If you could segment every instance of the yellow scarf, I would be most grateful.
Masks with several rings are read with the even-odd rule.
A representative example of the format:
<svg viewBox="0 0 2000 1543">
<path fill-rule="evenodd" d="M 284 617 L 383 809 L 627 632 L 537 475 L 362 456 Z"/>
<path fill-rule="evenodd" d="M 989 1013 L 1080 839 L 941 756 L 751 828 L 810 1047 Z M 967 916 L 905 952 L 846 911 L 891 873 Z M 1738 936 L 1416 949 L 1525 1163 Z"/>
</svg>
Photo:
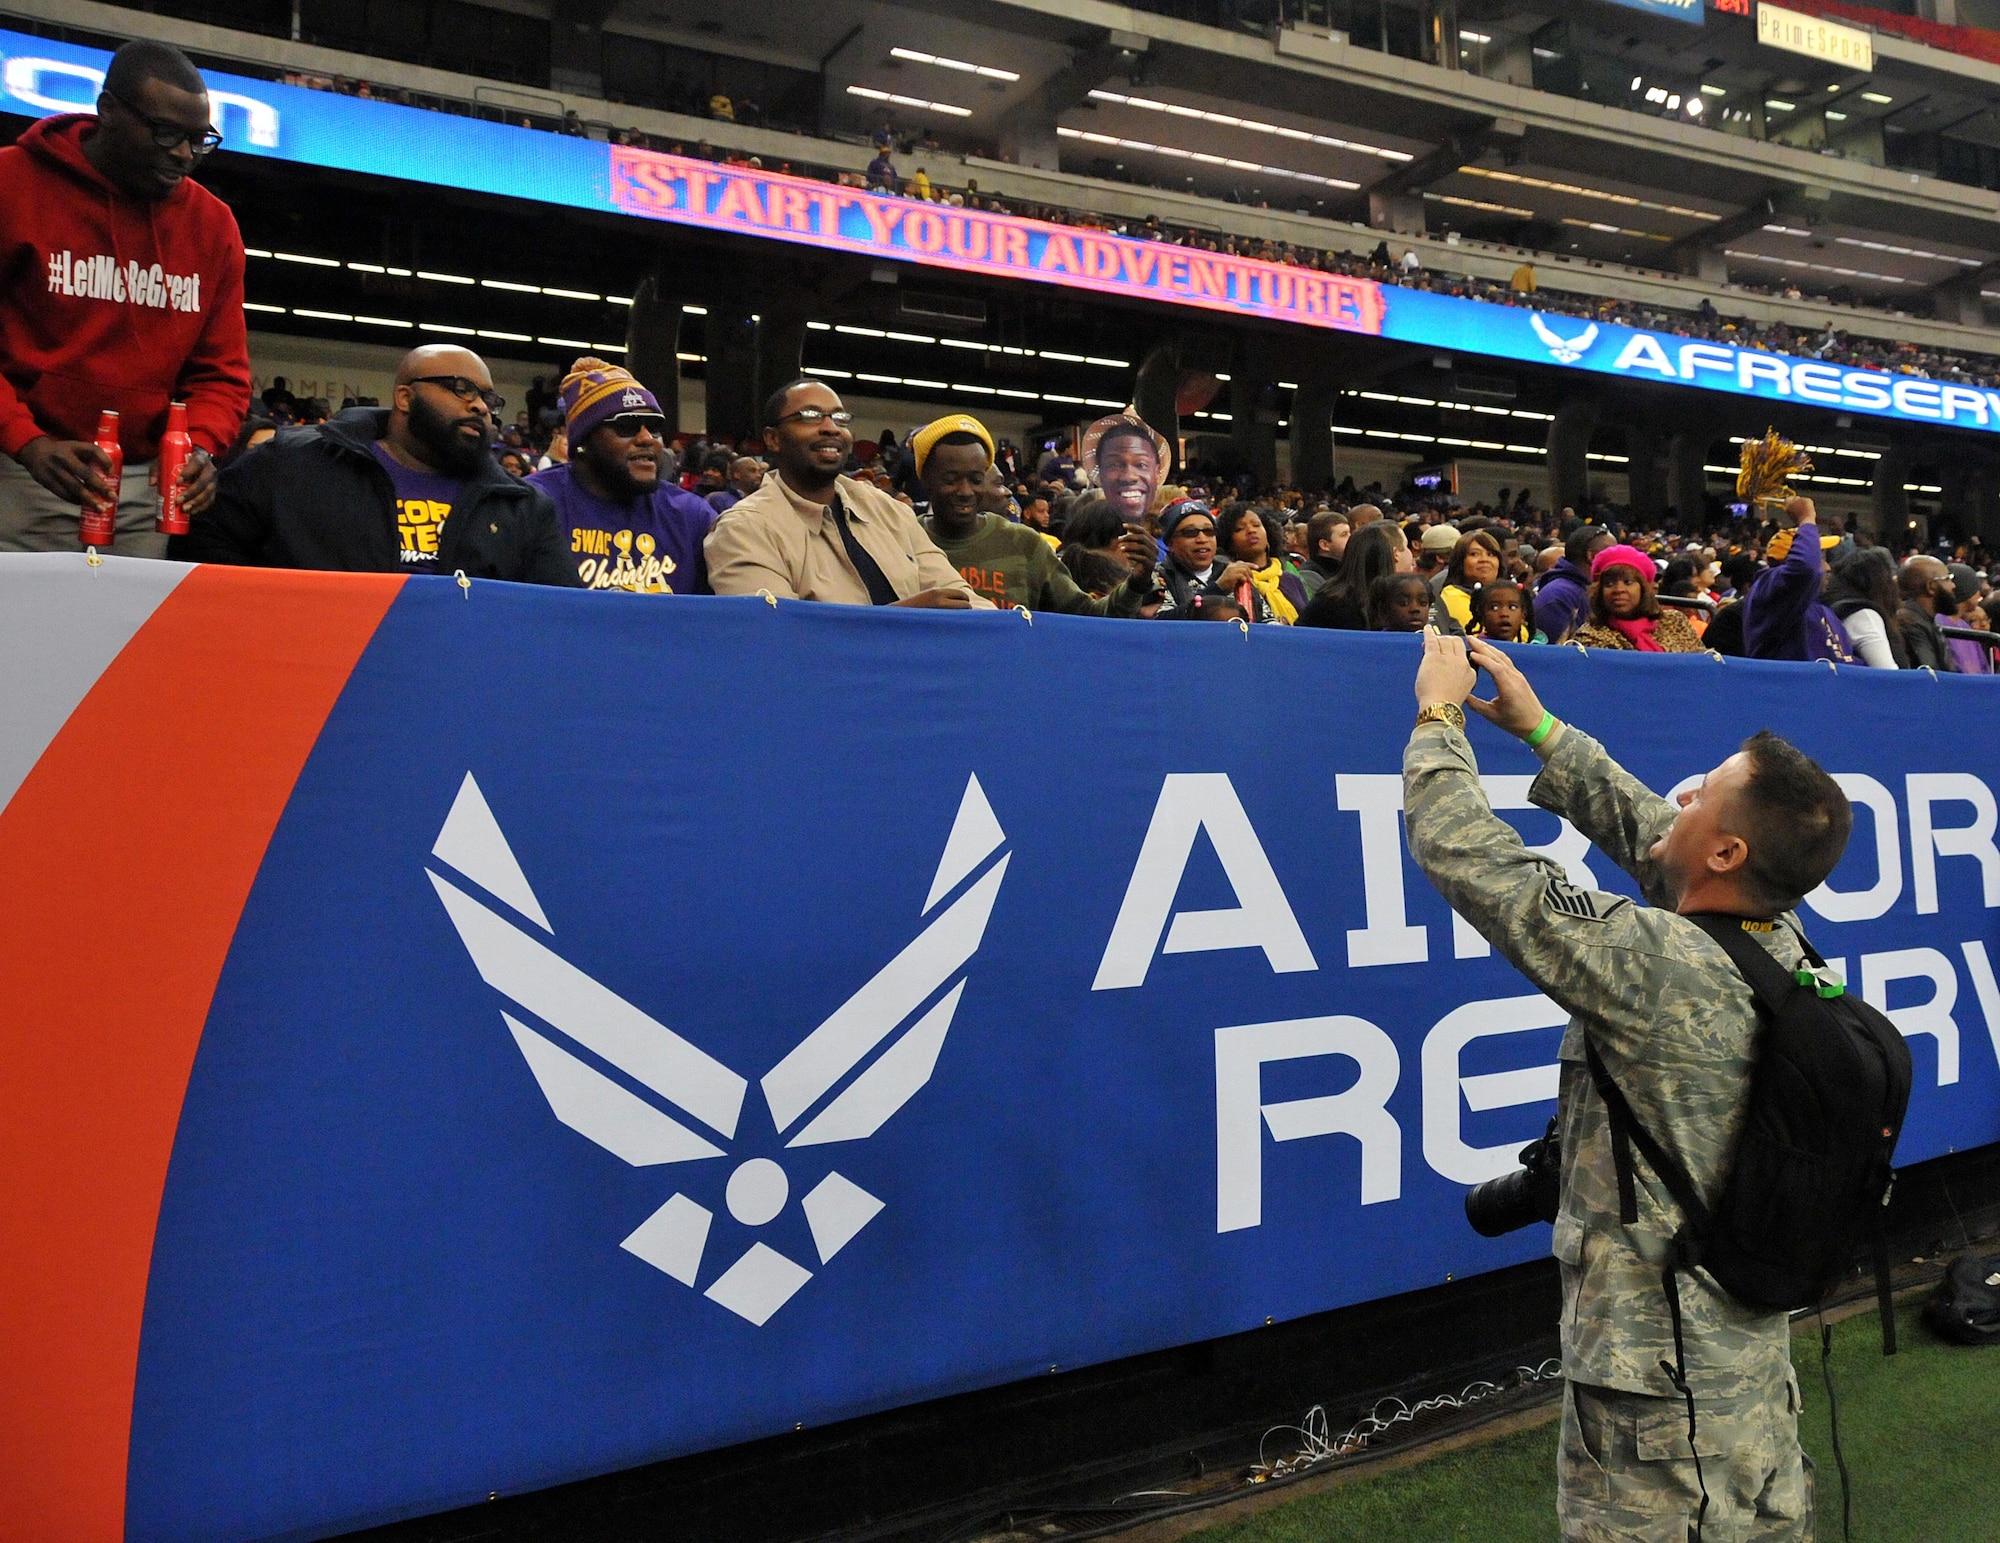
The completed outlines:
<svg viewBox="0 0 2000 1543">
<path fill-rule="evenodd" d="M 1280 581 L 1284 572 L 1282 563 L 1273 557 L 1264 569 L 1252 573 L 1252 583 L 1269 603 L 1275 620 L 1288 625 L 1296 623 L 1297 609 L 1280 589 Z"/>
</svg>

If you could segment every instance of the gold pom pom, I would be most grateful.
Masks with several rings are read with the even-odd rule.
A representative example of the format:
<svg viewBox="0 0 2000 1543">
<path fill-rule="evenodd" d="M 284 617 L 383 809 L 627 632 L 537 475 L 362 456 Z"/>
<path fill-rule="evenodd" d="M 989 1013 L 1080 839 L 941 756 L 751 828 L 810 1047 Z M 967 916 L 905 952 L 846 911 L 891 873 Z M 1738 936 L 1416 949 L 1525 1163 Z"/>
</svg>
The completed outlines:
<svg viewBox="0 0 2000 1543">
<path fill-rule="evenodd" d="M 1786 479 L 1812 472 L 1813 463 L 1797 446 L 1778 435 L 1775 429 L 1768 429 L 1764 438 L 1746 441 L 1742 448 L 1736 491 L 1739 499 L 1750 504 L 1783 502 L 1797 495 Z"/>
</svg>

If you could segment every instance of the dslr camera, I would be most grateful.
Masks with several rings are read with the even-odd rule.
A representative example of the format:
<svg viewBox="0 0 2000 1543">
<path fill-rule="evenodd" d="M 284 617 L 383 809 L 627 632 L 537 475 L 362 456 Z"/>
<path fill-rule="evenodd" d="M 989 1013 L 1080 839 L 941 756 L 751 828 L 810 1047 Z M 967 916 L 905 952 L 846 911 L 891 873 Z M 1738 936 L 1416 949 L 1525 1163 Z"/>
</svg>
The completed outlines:
<svg viewBox="0 0 2000 1543">
<path fill-rule="evenodd" d="M 1465 1212 L 1470 1225 L 1484 1237 L 1497 1237 L 1537 1222 L 1553 1222 L 1558 1214 L 1561 1166 L 1561 1148 L 1557 1120 L 1551 1117 L 1545 1135 L 1520 1150 L 1521 1169 L 1470 1188 L 1465 1197 Z"/>
</svg>

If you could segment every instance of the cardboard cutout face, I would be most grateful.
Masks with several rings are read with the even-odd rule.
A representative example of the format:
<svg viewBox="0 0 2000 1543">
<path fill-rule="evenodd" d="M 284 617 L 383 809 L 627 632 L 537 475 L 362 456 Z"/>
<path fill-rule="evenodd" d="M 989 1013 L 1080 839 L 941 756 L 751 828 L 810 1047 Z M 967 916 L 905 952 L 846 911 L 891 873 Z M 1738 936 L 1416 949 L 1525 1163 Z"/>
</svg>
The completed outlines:
<svg viewBox="0 0 2000 1543">
<path fill-rule="evenodd" d="M 1171 465 L 1168 441 L 1131 412 L 1101 418 L 1085 432 L 1080 462 L 1124 522 L 1143 525 Z"/>
</svg>

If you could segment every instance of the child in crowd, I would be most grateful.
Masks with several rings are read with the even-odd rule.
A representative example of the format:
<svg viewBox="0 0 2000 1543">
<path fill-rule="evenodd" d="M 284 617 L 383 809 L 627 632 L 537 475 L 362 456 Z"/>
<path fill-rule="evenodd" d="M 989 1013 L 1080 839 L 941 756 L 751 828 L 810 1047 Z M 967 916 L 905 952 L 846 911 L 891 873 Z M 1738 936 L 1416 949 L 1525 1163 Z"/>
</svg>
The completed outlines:
<svg viewBox="0 0 2000 1543">
<path fill-rule="evenodd" d="M 1184 610 L 1181 619 L 1197 621 L 1247 621 L 1244 609 L 1235 599 L 1218 594 L 1199 593 L 1192 597 L 1188 605 Z"/>
<path fill-rule="evenodd" d="M 1368 617 L 1371 630 L 1420 633 L 1429 621 L 1433 598 L 1427 582 L 1416 573 L 1383 575 L 1371 585 L 1368 596 Z"/>
<path fill-rule="evenodd" d="M 1469 633 L 1498 641 L 1525 643 L 1547 643 L 1546 635 L 1532 628 L 1522 587 L 1511 580 L 1499 580 L 1480 587 L 1471 600 L 1472 624 Z"/>
</svg>

